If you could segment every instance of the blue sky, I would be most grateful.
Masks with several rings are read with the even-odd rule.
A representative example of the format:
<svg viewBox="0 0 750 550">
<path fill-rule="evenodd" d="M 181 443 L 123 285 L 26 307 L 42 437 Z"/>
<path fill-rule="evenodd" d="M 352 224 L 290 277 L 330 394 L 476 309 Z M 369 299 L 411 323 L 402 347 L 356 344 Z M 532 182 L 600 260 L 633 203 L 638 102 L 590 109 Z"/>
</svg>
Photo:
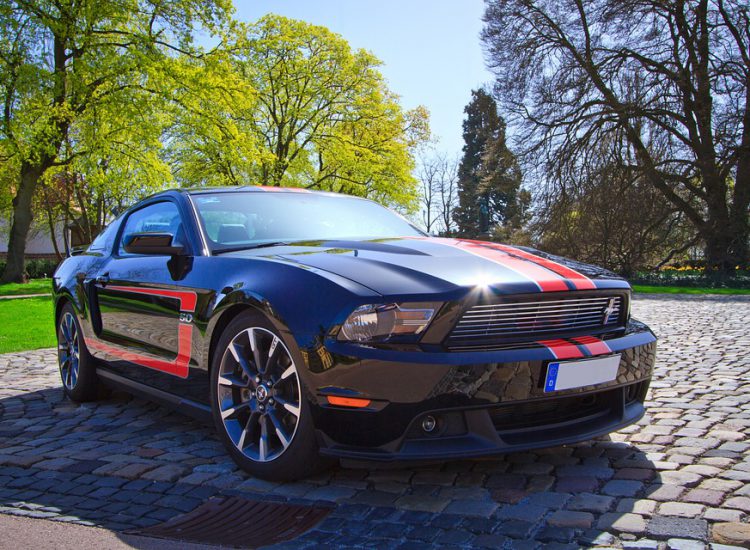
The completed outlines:
<svg viewBox="0 0 750 550">
<path fill-rule="evenodd" d="M 463 145 L 461 126 L 464 106 L 469 102 L 471 89 L 492 81 L 491 75 L 485 68 L 479 37 L 483 7 L 483 0 L 380 0 L 374 1 L 348 0 L 235 0 L 237 19 L 253 21 L 268 13 L 274 13 L 324 26 L 341 35 L 355 48 L 364 48 L 375 54 L 384 64 L 381 69 L 392 91 L 400 95 L 405 109 L 423 105 L 430 110 L 432 132 L 440 138 L 438 149 L 457 156 Z"/>
</svg>

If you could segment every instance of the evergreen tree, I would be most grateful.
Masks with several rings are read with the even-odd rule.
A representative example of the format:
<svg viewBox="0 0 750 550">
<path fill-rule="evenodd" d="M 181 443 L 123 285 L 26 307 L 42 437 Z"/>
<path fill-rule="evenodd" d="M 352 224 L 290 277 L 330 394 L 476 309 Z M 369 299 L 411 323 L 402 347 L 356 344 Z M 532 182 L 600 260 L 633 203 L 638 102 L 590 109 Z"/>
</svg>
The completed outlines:
<svg viewBox="0 0 750 550">
<path fill-rule="evenodd" d="M 459 234 L 464 237 L 474 238 L 482 234 L 489 234 L 494 227 L 508 225 L 518 210 L 517 205 L 521 176 L 520 169 L 516 158 L 507 146 L 505 132 L 506 128 L 505 121 L 498 113 L 495 101 L 484 89 L 472 90 L 472 99 L 464 110 L 466 117 L 463 123 L 463 135 L 465 143 L 458 171 L 458 190 L 459 204 L 453 215 Z"/>
</svg>

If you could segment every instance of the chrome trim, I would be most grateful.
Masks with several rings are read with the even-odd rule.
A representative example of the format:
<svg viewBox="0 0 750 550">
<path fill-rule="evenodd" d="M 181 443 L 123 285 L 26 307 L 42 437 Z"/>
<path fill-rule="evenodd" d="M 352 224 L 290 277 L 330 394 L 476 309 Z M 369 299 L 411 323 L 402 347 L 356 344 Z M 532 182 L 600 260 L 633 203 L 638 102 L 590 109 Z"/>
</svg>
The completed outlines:
<svg viewBox="0 0 750 550">
<path fill-rule="evenodd" d="M 489 313 L 477 314 L 469 313 L 465 314 L 461 321 L 468 319 L 468 322 L 483 322 L 484 319 L 493 319 L 514 318 L 532 316 L 536 317 L 539 316 L 539 311 L 526 311 L 507 313 L 497 313 L 499 314 Z M 579 309 L 578 312 L 582 315 L 602 315 L 601 308 L 593 308 L 589 307 Z M 564 312 L 560 312 L 558 308 L 554 313 L 546 314 L 544 318 L 563 317 L 570 315 L 570 313 Z M 615 307 L 612 315 L 614 315 L 614 311 L 619 311 L 619 307 Z"/>
<path fill-rule="evenodd" d="M 477 305 L 470 308 L 473 310 L 485 308 L 511 308 L 517 306 L 547 306 L 557 304 L 568 304 L 572 302 L 583 304 L 590 302 L 607 302 L 611 297 L 620 298 L 620 296 L 607 296 L 588 298 L 570 298 L 562 300 L 550 300 L 530 302 L 525 301 L 519 302 L 513 302 L 493 304 Z"/>
<path fill-rule="evenodd" d="M 512 302 L 476 305 L 465 311 L 453 328 L 447 339 L 478 343 L 484 338 L 526 337 L 571 331 L 599 330 L 616 328 L 622 324 L 623 296 L 607 294 L 601 296 L 575 297 L 559 300 L 521 302 Z M 609 309 L 612 299 L 614 304 L 607 322 L 603 322 L 605 309 Z"/>
<path fill-rule="evenodd" d="M 200 217 L 190 194 L 186 193 L 187 198 L 192 210 L 195 224 L 198 229 L 198 233 L 202 242 L 202 255 L 207 256 L 212 256 L 211 252 L 208 246 L 207 238 L 204 231 L 203 226 L 200 221 Z"/>
</svg>

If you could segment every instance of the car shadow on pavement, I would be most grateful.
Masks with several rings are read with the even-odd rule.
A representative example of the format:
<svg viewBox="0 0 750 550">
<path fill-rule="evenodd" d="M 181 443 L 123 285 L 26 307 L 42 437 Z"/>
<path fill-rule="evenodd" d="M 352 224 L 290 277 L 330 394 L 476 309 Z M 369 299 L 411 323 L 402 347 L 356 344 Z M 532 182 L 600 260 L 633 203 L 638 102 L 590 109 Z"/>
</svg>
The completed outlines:
<svg viewBox="0 0 750 550">
<path fill-rule="evenodd" d="M 275 483 L 253 478 L 236 468 L 209 426 L 171 410 L 118 391 L 99 403 L 76 404 L 66 399 L 58 386 L 0 398 L 0 512 L 104 527 L 119 531 L 150 526 L 190 511 L 216 495 L 239 495 L 251 499 L 298 503 L 333 503 L 336 507 L 326 520 L 296 541 L 300 544 L 382 544 L 393 547 L 403 542 L 439 544 L 512 545 L 528 541 L 582 545 L 610 545 L 616 536 L 625 540 L 653 534 L 648 524 L 657 501 L 674 498 L 659 477 L 659 464 L 619 434 L 575 445 L 505 455 L 495 459 L 454 461 L 413 467 L 361 464 L 337 466 L 315 477 L 291 483 Z"/>
</svg>

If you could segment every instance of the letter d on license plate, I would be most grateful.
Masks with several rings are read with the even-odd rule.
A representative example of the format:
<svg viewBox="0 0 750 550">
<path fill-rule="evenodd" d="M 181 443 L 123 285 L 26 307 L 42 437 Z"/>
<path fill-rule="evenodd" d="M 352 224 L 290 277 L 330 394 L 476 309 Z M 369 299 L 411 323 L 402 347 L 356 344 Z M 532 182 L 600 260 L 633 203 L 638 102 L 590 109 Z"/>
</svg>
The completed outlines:
<svg viewBox="0 0 750 550">
<path fill-rule="evenodd" d="M 594 385 L 615 380 L 620 362 L 620 354 L 610 356 L 579 361 L 557 362 L 550 362 L 547 369 L 544 392 L 548 392 Z"/>
</svg>

